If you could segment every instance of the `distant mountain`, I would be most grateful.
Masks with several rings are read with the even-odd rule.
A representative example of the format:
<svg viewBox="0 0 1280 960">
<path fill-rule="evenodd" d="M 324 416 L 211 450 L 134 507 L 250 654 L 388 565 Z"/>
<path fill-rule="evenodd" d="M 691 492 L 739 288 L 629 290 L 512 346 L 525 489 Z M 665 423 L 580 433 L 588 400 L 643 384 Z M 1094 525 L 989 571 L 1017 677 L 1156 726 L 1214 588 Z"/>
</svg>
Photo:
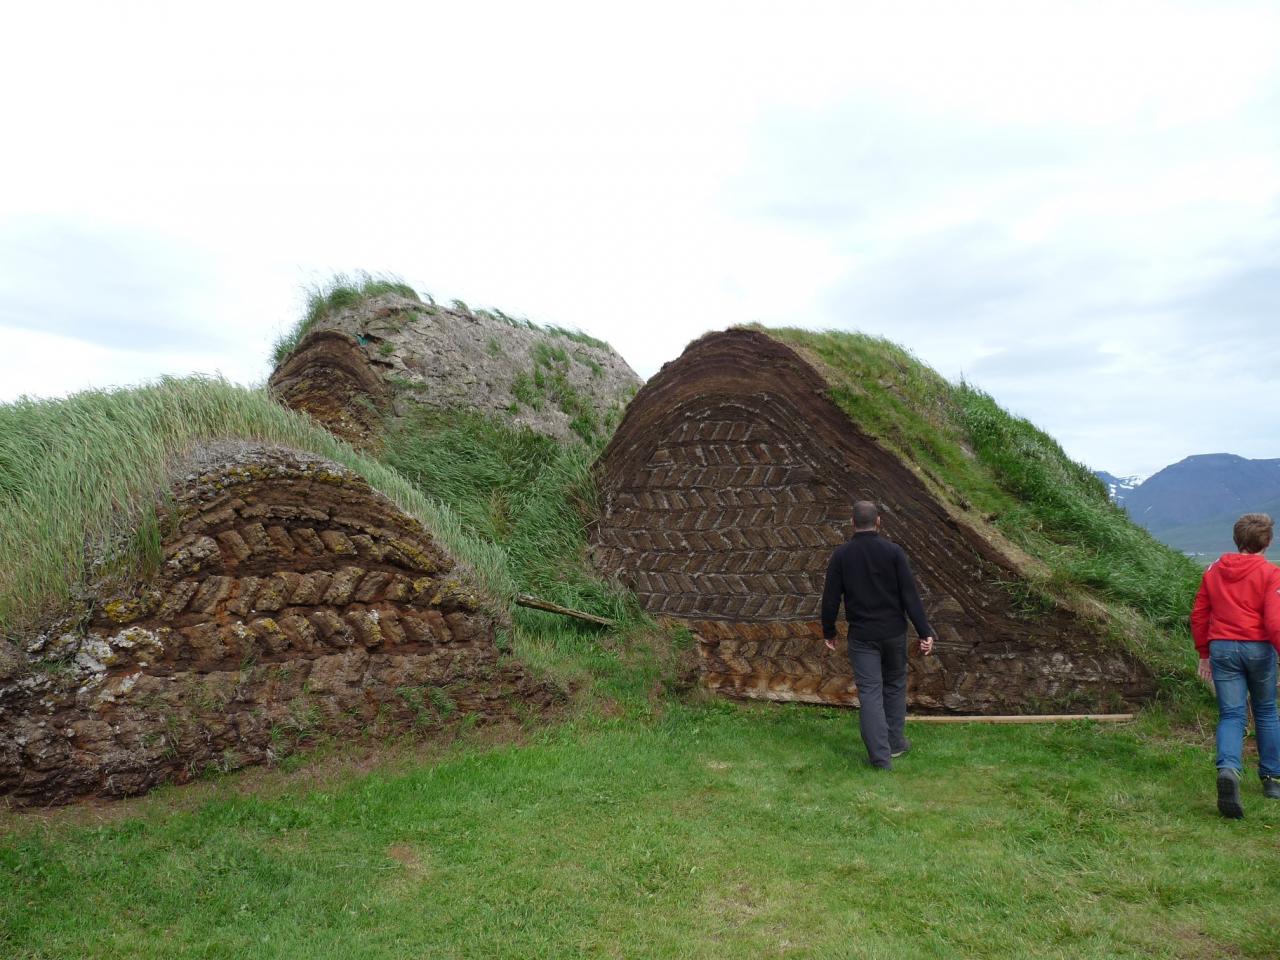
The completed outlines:
<svg viewBox="0 0 1280 960">
<path fill-rule="evenodd" d="M 1127 480 L 1101 471 L 1096 474 L 1107 485 L 1113 499 L 1125 507 L 1130 516 L 1160 540 L 1191 555 L 1208 560 L 1235 549 L 1231 535 L 1233 522 L 1245 512 L 1265 512 L 1280 519 L 1280 459 L 1252 460 L 1229 454 L 1208 454 L 1189 457 L 1162 470 L 1140 483 L 1126 486 Z"/>
<path fill-rule="evenodd" d="M 1137 476 L 1123 477 L 1118 477 L 1105 471 L 1096 471 L 1096 475 L 1103 481 L 1107 488 L 1110 499 L 1119 504 L 1124 504 L 1130 492 L 1142 483 L 1142 478 Z"/>
<path fill-rule="evenodd" d="M 1208 454 L 1189 457 L 1156 473 L 1127 494 L 1125 504 L 1131 515 L 1150 530 L 1165 529 L 1230 515 L 1233 520 L 1242 513 L 1262 510 L 1265 503 L 1280 500 L 1280 459 L 1252 460 L 1229 454 Z"/>
</svg>

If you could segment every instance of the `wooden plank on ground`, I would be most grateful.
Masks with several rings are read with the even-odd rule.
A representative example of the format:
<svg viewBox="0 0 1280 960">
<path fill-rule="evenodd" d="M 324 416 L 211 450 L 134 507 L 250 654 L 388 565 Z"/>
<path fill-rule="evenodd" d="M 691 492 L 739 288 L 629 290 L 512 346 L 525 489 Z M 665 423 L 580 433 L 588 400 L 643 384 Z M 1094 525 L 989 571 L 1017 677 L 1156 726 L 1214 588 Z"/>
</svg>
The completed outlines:
<svg viewBox="0 0 1280 960">
<path fill-rule="evenodd" d="M 1122 723 L 1134 720 L 1136 715 L 1131 713 L 1112 714 L 1025 715 L 912 715 L 907 718 L 913 722 L 938 724 L 961 723 L 1017 724 L 1055 723 L 1082 720 L 1089 720 L 1106 723 Z"/>
<path fill-rule="evenodd" d="M 576 619 L 611 629 L 616 624 L 613 620 L 570 608 L 529 595 L 518 595 L 515 601 L 517 605 Z"/>
</svg>

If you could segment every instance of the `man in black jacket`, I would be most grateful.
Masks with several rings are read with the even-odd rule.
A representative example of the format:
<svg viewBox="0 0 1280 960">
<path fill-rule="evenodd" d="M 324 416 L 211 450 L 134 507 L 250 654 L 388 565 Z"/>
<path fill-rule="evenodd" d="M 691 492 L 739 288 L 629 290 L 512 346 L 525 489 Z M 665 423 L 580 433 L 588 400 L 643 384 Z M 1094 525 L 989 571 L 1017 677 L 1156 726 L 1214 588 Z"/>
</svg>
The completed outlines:
<svg viewBox="0 0 1280 960">
<path fill-rule="evenodd" d="M 859 727 L 872 766 L 888 770 L 892 768 L 892 758 L 906 753 L 910 746 L 904 735 L 906 711 L 907 662 L 906 620 L 908 616 L 921 639 L 920 651 L 927 656 L 932 650 L 934 639 L 906 555 L 898 545 L 879 536 L 880 521 L 878 508 L 871 501 L 858 501 L 853 506 L 854 537 L 835 549 L 829 561 L 821 607 L 821 624 L 827 649 L 835 650 L 836 618 L 843 599 L 848 623 L 848 655 L 853 668 L 859 699 Z"/>
</svg>

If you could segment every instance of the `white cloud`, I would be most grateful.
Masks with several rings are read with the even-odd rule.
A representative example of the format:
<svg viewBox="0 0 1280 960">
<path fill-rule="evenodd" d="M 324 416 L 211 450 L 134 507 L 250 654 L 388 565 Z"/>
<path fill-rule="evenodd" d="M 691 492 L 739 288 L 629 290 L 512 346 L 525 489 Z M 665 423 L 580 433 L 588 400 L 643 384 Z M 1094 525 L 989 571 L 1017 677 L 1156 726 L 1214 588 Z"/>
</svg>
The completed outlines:
<svg viewBox="0 0 1280 960">
<path fill-rule="evenodd" d="M 38 398 L 90 389 L 97 389 L 157 379 L 165 370 L 235 378 L 245 371 L 222 366 L 222 361 L 235 358 L 199 351 L 169 349 L 145 353 L 103 346 L 77 338 L 36 331 L 20 331 L 0 326 L 0 339 L 6 344 L 4 365 L 6 400 L 24 396 Z"/>
<path fill-rule="evenodd" d="M 625 9 L 598 4 L 224 4 L 206 13 L 181 4 L 34 4 L 10 12 L 1 78 L 11 148 L 0 160 L 0 298 L 9 349 L 0 353 L 0 397 L 71 390 L 91 375 L 102 384 L 213 366 L 242 379 L 265 377 L 269 339 L 296 314 L 299 286 L 336 270 L 392 271 L 433 292 L 582 328 L 610 340 L 646 375 L 703 330 L 749 320 L 862 327 L 897 338 L 952 376 L 998 352 L 1015 368 L 1024 346 L 1035 376 L 992 375 L 986 387 L 1060 434 L 1072 454 L 1120 473 L 1144 472 L 1232 437 L 1235 452 L 1263 455 L 1276 421 L 1250 413 L 1248 435 L 1229 434 L 1203 401 L 1223 389 L 1226 369 L 1200 334 L 1208 322 L 1243 338 L 1272 336 L 1241 305 L 1243 275 L 1274 250 L 1280 206 L 1280 71 L 1272 54 L 1280 13 L 1270 4 L 1170 3 L 660 3 Z M 1089 379 L 1052 362 L 1062 344 L 1096 345 L 1125 370 Z M 73 360 L 58 368 L 33 330 L 79 332 L 99 348 L 56 340 Z M 1161 353 L 1198 355 L 1190 366 L 1166 365 Z M 151 350 L 119 341 L 144 330 Z M 95 313 L 112 333 L 86 331 Z"/>
</svg>

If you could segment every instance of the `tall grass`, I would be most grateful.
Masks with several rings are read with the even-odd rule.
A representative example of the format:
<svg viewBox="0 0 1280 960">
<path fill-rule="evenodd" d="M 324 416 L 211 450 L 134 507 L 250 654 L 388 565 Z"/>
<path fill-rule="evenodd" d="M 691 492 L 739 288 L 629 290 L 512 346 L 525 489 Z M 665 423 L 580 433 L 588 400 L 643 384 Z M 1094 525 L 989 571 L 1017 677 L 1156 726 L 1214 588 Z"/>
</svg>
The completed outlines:
<svg viewBox="0 0 1280 960">
<path fill-rule="evenodd" d="M 589 471 L 604 442 L 603 438 L 565 444 L 525 428 L 515 428 L 477 414 L 419 409 L 389 427 L 381 456 L 383 461 L 431 496 L 447 502 L 467 534 L 501 547 L 507 558 L 509 574 L 519 588 L 557 602 L 623 621 L 634 621 L 639 614 L 633 596 L 593 574 L 587 556 L 586 526 L 596 512 L 596 490 Z"/>
<path fill-rule="evenodd" d="M 1101 593 L 1105 598 L 1129 605 L 1160 628 L 1177 632 L 1181 640 L 1201 571 L 1191 559 L 1157 541 L 1109 500 L 1104 485 L 1084 466 L 1068 458 L 1056 442 L 1025 420 L 1004 412 L 990 396 L 964 383 L 955 391 L 968 436 L 981 461 L 992 470 L 1003 489 L 1014 499 L 996 517 L 1004 531 L 1047 561 L 1068 580 Z"/>
<path fill-rule="evenodd" d="M 215 378 L 167 378 L 146 387 L 82 393 L 65 400 L 23 400 L 0 406 L 0 634 L 15 635 L 34 629 L 70 608 L 74 597 L 93 578 L 105 575 L 117 583 L 145 573 L 158 558 L 157 505 L 176 460 L 202 441 L 231 438 L 279 443 L 323 456 L 349 467 L 427 527 L 453 555 L 473 567 L 490 593 L 502 599 L 515 591 L 500 550 L 471 536 L 440 498 L 431 498 L 389 467 L 361 454 L 302 415 L 273 403 L 262 390 L 239 387 Z M 91 570 L 91 558 L 106 554 L 108 563 Z"/>
<path fill-rule="evenodd" d="M 832 398 L 864 429 L 910 460 L 958 507 L 986 517 L 1007 538 L 1044 563 L 1050 572 L 1049 588 L 1085 591 L 1144 620 L 1141 655 L 1166 678 L 1186 675 L 1192 662 L 1186 618 L 1202 571 L 1190 559 L 1158 542 L 1108 500 L 1105 488 L 1087 467 L 1070 459 L 1055 440 L 1029 422 L 1005 411 L 988 395 L 966 383 L 952 384 L 895 343 L 865 334 L 785 328 L 763 330 L 816 361 L 829 378 Z"/>
<path fill-rule="evenodd" d="M 323 284 L 317 284 L 308 290 L 306 304 L 302 317 L 274 343 L 272 354 L 274 363 L 279 366 L 318 322 L 342 310 L 347 309 L 369 298 L 390 293 L 421 302 L 419 294 L 410 286 L 392 275 L 359 272 L 353 275 L 337 274 Z"/>
<path fill-rule="evenodd" d="M 615 620 L 615 628 L 607 631 L 563 617 L 518 607 L 512 610 L 511 648 L 523 661 L 548 677 L 603 698 L 628 717 L 642 721 L 651 715 L 653 691 L 669 688 L 678 675 L 677 662 L 692 640 L 686 631 L 660 630 L 643 615 L 632 593 L 595 573 L 587 555 L 587 523 L 597 514 L 596 489 L 589 470 L 604 442 L 604 437 L 563 444 L 541 434 L 468 412 L 445 413 L 422 408 L 389 426 L 381 455 L 384 461 L 427 494 L 447 502 L 465 535 L 487 544 L 504 558 L 506 573 L 517 590 Z"/>
</svg>

